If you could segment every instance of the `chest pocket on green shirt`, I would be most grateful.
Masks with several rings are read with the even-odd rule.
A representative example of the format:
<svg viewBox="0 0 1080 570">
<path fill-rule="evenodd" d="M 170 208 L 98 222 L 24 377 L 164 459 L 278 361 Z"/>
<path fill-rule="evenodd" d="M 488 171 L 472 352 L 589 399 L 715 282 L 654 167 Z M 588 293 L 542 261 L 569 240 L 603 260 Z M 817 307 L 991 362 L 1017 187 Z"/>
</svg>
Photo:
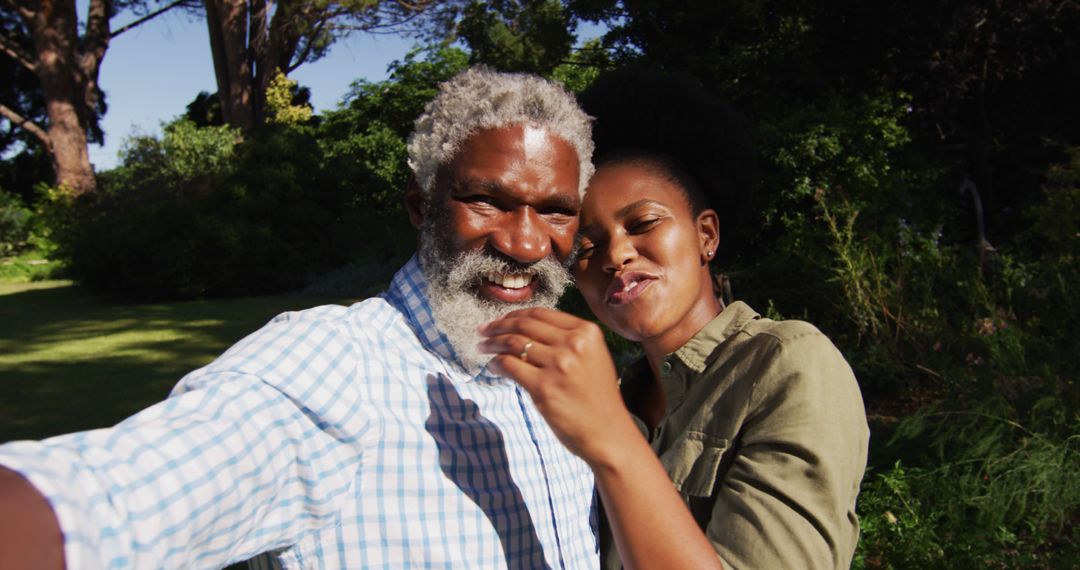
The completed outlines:
<svg viewBox="0 0 1080 570">
<path fill-rule="evenodd" d="M 661 455 L 660 459 L 678 491 L 690 497 L 706 497 L 711 495 L 716 479 L 722 456 L 730 444 L 730 440 L 695 431 L 689 431 Z"/>
</svg>

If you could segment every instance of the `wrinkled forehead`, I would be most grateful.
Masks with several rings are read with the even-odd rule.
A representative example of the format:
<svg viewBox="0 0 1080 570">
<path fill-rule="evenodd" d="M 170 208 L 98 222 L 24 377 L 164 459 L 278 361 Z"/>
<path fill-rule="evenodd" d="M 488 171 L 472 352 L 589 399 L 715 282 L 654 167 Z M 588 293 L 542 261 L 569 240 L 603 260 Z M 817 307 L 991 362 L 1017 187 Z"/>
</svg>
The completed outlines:
<svg viewBox="0 0 1080 570">
<path fill-rule="evenodd" d="M 441 174 L 459 177 L 466 173 L 494 179 L 518 178 L 522 181 L 570 191 L 579 197 L 580 158 L 575 147 L 547 126 L 526 123 L 478 130 L 470 135 L 461 143 L 452 156 L 440 169 Z"/>
</svg>

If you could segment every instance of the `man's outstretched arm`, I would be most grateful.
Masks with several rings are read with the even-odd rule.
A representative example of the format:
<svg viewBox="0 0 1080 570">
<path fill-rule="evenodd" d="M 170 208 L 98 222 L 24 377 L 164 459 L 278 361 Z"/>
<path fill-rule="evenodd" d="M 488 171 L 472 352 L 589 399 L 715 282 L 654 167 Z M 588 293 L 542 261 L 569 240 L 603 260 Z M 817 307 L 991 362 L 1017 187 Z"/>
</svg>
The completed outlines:
<svg viewBox="0 0 1080 570">
<path fill-rule="evenodd" d="M 48 502 L 31 484 L 18 474 L 0 466 L 0 570 L 15 569 L 64 569 L 63 538 L 55 516 Z"/>
</svg>

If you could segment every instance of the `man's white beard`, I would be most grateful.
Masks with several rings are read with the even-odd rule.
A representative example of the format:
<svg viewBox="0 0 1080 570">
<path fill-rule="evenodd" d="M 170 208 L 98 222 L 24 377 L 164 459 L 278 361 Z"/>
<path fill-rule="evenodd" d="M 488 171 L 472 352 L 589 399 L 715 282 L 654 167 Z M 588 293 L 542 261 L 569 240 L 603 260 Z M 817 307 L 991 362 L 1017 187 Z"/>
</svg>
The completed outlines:
<svg viewBox="0 0 1080 570">
<path fill-rule="evenodd" d="M 568 269 L 550 256 L 530 265 L 523 265 L 497 257 L 484 251 L 466 251 L 455 254 L 447 250 L 453 239 L 440 220 L 432 220 L 421 228 L 418 254 L 420 263 L 428 282 L 430 302 L 436 326 L 444 333 L 465 369 L 472 372 L 487 364 L 494 355 L 482 353 L 476 348 L 481 339 L 476 330 L 479 326 L 503 316 L 513 310 L 536 307 L 554 307 L 572 279 Z M 519 273 L 524 270 L 536 273 L 534 294 L 529 300 L 519 303 L 507 303 L 488 299 L 480 296 L 478 289 L 484 276 L 494 273 Z"/>
</svg>

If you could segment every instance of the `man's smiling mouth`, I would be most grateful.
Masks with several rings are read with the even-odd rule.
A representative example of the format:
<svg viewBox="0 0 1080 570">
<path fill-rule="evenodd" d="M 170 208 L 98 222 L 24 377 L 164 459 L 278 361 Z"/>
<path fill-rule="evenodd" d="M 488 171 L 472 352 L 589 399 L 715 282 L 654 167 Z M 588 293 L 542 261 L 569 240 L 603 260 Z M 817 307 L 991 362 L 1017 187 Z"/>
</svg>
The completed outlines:
<svg viewBox="0 0 1080 570">
<path fill-rule="evenodd" d="M 489 282 L 505 289 L 522 289 L 532 282 L 534 275 L 530 273 L 489 273 L 484 277 Z"/>
</svg>

